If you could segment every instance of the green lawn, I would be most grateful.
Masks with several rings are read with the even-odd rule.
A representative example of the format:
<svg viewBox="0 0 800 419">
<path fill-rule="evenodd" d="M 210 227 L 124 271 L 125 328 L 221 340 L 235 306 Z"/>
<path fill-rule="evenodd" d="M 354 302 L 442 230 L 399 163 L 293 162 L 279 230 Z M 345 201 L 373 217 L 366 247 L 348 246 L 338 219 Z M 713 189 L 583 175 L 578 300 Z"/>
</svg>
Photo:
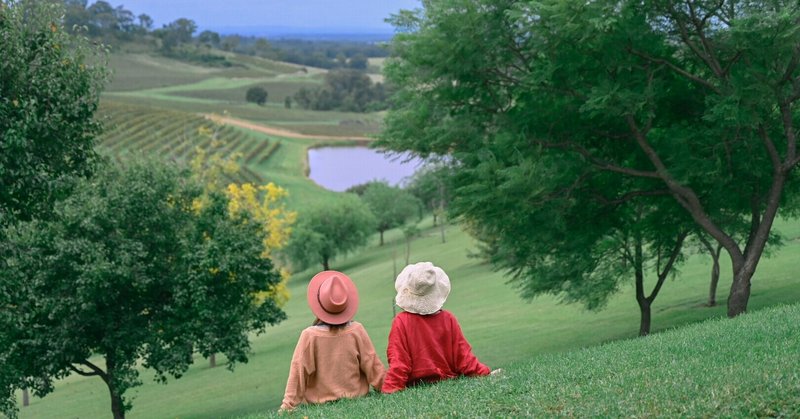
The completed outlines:
<svg viewBox="0 0 800 419">
<path fill-rule="evenodd" d="M 605 310 L 595 313 L 586 311 L 575 305 L 564 305 L 550 297 L 539 298 L 530 303 L 521 301 L 502 275 L 466 256 L 476 248 L 471 238 L 451 225 L 443 245 L 436 229 L 426 228 L 424 236 L 412 242 L 411 261 L 430 260 L 443 267 L 451 278 L 453 289 L 445 306 L 459 318 L 465 333 L 479 359 L 493 367 L 505 367 L 513 372 L 514 366 L 548 354 L 588 347 L 615 340 L 634 338 L 638 329 L 638 310 L 634 300 L 632 285 L 625 286 L 622 292 L 613 298 Z M 312 316 L 304 300 L 304 285 L 315 270 L 295 274 L 290 284 L 292 298 L 286 308 L 289 319 L 262 335 L 254 337 L 251 361 L 230 372 L 223 367 L 209 369 L 205 360 L 198 360 L 185 376 L 164 386 L 154 383 L 148 373 L 143 374 L 145 385 L 132 392 L 134 407 L 129 418 L 165 418 L 180 417 L 203 418 L 233 417 L 275 410 L 281 401 L 293 348 L 300 331 L 311 322 Z M 335 261 L 333 268 L 346 272 L 357 282 L 361 296 L 361 306 L 355 319 L 364 324 L 380 354 L 384 355 L 392 316 L 393 274 L 404 266 L 405 248 L 398 230 L 387 235 L 388 245 L 377 247 L 376 239 L 364 252 Z M 656 333 L 705 319 L 724 317 L 725 307 L 706 308 L 702 306 L 706 296 L 709 264 L 707 258 L 696 256 L 690 260 L 679 279 L 667 283 L 654 306 L 653 329 Z M 44 399 L 33 399 L 32 405 L 22 411 L 22 418 L 108 417 L 108 396 L 100 380 L 71 376 Z M 783 223 L 778 227 L 794 233 L 787 246 L 776 252 L 773 258 L 763 261 L 754 284 L 750 307 L 752 311 L 779 303 L 800 301 L 800 280 L 793 271 L 800 247 L 796 223 Z M 723 302 L 728 288 L 728 273 L 724 272 L 719 294 Z M 706 342 L 697 339 L 693 344 L 702 349 Z M 422 222 L 429 228 L 430 218 Z"/>
<path fill-rule="evenodd" d="M 388 396 L 373 395 L 363 398 L 301 408 L 289 416 L 338 418 L 363 417 L 399 418 L 414 417 L 664 417 L 796 417 L 800 416 L 800 326 L 800 303 L 758 311 L 732 320 L 718 319 L 640 339 L 622 341 L 568 353 L 537 356 L 529 360 L 508 365 L 501 375 L 479 378 L 467 378 L 415 388 Z M 254 419 L 279 416 L 271 413 L 247 415 L 245 419 Z"/>
</svg>

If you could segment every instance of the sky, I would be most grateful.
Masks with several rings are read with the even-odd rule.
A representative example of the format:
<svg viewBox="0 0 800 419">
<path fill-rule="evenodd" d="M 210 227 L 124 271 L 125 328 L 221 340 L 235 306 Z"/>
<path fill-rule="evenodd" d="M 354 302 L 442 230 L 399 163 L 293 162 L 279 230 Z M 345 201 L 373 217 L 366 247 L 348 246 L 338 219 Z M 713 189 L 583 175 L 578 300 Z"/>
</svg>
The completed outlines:
<svg viewBox="0 0 800 419">
<path fill-rule="evenodd" d="M 392 33 L 392 27 L 383 20 L 401 9 L 412 9 L 420 7 L 419 0 L 223 0 L 206 1 L 200 0 L 105 0 L 114 7 L 121 6 L 137 15 L 144 13 L 154 19 L 154 28 L 159 28 L 163 25 L 182 17 L 193 20 L 198 26 L 199 30 L 213 30 L 223 33 L 234 33 L 258 35 L 266 35 L 270 33 L 299 33 L 308 32 L 331 33 Z"/>
</svg>

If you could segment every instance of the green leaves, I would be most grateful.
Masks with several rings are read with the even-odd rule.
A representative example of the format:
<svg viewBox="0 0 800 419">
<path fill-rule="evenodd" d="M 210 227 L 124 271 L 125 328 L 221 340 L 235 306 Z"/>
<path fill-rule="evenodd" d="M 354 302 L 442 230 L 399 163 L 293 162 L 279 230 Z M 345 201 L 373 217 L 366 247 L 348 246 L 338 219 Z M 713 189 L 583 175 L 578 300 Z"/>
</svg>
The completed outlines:
<svg viewBox="0 0 800 419">
<path fill-rule="evenodd" d="M 191 181 L 186 171 L 146 161 L 132 161 L 127 168 L 104 167 L 94 178 L 77 183 L 73 195 L 56 205 L 53 220 L 23 222 L 3 230 L 7 239 L 0 244 L 4 258 L 0 271 L 0 317 L 0 359 L 14 371 L 0 386 L 15 388 L 25 385 L 43 395 L 51 391 L 50 380 L 69 374 L 71 367 L 87 362 L 90 355 L 97 354 L 107 358 L 106 382 L 121 399 L 126 390 L 139 384 L 136 364 L 140 359 L 146 367 L 154 369 L 158 380 L 165 381 L 167 374 L 178 377 L 191 365 L 193 352 L 226 354 L 231 369 L 236 362 L 246 362 L 249 348 L 248 333 L 264 331 L 266 325 L 278 323 L 286 317 L 271 298 L 257 303 L 255 294 L 271 291 L 281 280 L 269 259 L 262 258 L 264 232 L 255 224 L 227 214 L 227 199 L 220 194 L 210 194 L 211 203 L 195 213 L 191 204 L 200 197 L 202 189 Z"/>
<path fill-rule="evenodd" d="M 90 46 L 86 39 L 67 34 L 59 24 L 62 11 L 60 3 L 25 1 L 6 5 L 0 9 L 0 54 L 3 58 L 0 67 L 0 182 L 0 222 L 6 223 L 16 219 L 29 219 L 48 215 L 55 200 L 64 195 L 69 186 L 64 177 L 85 175 L 90 172 L 96 156 L 93 147 L 94 138 L 100 130 L 100 125 L 93 117 L 107 73 L 104 67 L 94 64 L 103 62 L 102 52 Z"/>
</svg>

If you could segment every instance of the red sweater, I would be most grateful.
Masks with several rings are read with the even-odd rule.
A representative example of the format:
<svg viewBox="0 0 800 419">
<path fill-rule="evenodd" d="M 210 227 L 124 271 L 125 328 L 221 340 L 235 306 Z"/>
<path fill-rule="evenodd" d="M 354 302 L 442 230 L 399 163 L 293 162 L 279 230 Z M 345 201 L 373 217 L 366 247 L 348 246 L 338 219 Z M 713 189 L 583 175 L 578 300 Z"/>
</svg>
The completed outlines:
<svg viewBox="0 0 800 419">
<path fill-rule="evenodd" d="M 393 321 L 389 336 L 387 355 L 389 366 L 382 388 L 383 393 L 392 393 L 421 382 L 433 382 L 463 375 L 467 376 L 488 375 L 491 369 L 479 362 L 464 336 L 454 315 L 448 311 L 442 310 L 430 315 L 422 315 L 406 312 L 399 313 Z"/>
</svg>

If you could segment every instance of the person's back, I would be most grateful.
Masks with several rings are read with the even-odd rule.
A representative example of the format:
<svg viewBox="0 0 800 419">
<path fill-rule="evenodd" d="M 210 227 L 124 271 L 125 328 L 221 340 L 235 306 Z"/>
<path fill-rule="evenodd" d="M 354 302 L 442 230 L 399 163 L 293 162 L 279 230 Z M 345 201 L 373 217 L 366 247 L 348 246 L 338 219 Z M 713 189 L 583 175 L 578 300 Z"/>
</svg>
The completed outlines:
<svg viewBox="0 0 800 419">
<path fill-rule="evenodd" d="M 397 291 L 396 303 L 405 310 L 397 315 L 392 323 L 387 350 L 389 366 L 381 392 L 391 393 L 421 382 L 432 382 L 462 376 L 488 375 L 490 371 L 488 367 L 478 361 L 462 332 L 457 320 L 453 314 L 441 308 L 450 290 L 449 277 L 440 269 L 427 262 L 407 266 L 398 276 L 395 286 Z"/>
<path fill-rule="evenodd" d="M 280 410 L 291 410 L 302 403 L 322 403 L 342 398 L 362 396 L 368 393 L 371 385 L 378 390 L 382 387 L 384 368 L 364 327 L 359 323 L 352 320 L 358 306 L 358 294 L 354 282 L 344 274 L 336 271 L 323 271 L 312 277 L 307 290 L 307 298 L 310 309 L 317 317 L 313 325 L 302 331 L 293 355 L 283 401 Z"/>
<path fill-rule="evenodd" d="M 359 322 L 351 322 L 342 327 L 333 327 L 326 325 L 309 326 L 302 332 L 294 353 L 291 370 L 297 372 L 290 375 L 284 399 L 284 409 L 290 409 L 301 403 L 322 403 L 346 397 L 355 397 L 367 394 L 371 384 L 380 390 L 383 368 L 364 328 Z"/>
</svg>

